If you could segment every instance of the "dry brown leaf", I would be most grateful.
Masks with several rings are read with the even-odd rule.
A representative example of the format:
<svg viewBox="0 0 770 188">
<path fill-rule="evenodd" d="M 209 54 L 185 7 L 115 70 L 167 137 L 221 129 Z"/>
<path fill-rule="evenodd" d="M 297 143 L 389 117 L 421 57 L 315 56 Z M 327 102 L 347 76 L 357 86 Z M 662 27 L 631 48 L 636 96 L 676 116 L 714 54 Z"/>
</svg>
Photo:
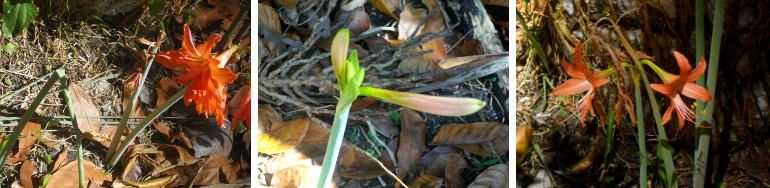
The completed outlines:
<svg viewBox="0 0 770 188">
<path fill-rule="evenodd" d="M 299 165 L 307 165 L 311 166 L 315 164 L 321 165 L 326 149 L 327 143 L 302 143 L 293 148 L 281 153 L 275 155 L 266 162 L 264 164 L 265 169 L 266 173 L 276 173 L 277 171 L 290 166 Z"/>
<path fill-rule="evenodd" d="M 448 153 L 443 153 L 438 156 L 433 160 L 432 160 L 430 164 L 425 171 L 424 174 L 428 175 L 432 175 L 438 177 L 444 177 L 445 173 L 447 170 L 450 163 L 457 157 L 463 157 L 460 154 L 447 152 Z"/>
<path fill-rule="evenodd" d="M 417 178 L 413 181 L 410 183 L 409 187 L 411 188 L 430 187 L 441 187 L 442 183 L 441 182 L 445 179 L 430 175 L 424 175 Z"/>
<path fill-rule="evenodd" d="M 350 178 L 355 179 L 368 179 L 378 177 L 386 174 L 385 170 L 380 166 L 377 161 L 367 156 L 365 151 L 348 142 L 344 142 L 340 150 L 340 168 L 339 172 L 342 177 Z"/>
<path fill-rule="evenodd" d="M 169 127 L 164 123 L 156 120 L 152 122 L 154 128 L 170 143 L 172 143 L 171 140 L 173 133 L 173 132 L 170 127 Z"/>
<path fill-rule="evenodd" d="M 90 140 L 99 143 L 103 146 L 107 148 L 109 148 L 112 140 L 112 138 L 115 133 L 117 129 L 117 127 L 111 127 L 97 131 L 83 133 L 83 137 L 88 140 Z M 121 142 L 124 138 L 125 137 L 121 137 Z"/>
<path fill-rule="evenodd" d="M 233 22 L 240 11 L 241 7 L 238 0 L 204 0 L 198 2 L 198 7 L 192 10 L 198 15 L 194 21 L 191 21 L 191 24 L 198 27 L 205 33 L 214 33 L 228 29 Z M 235 29 L 238 30 L 240 26 Z"/>
<path fill-rule="evenodd" d="M 51 169 L 51 171 L 55 171 L 59 169 L 62 166 L 69 162 L 68 157 L 68 152 L 66 149 L 59 154 L 59 156 L 55 162 Z"/>
<path fill-rule="evenodd" d="M 24 128 L 19 135 L 27 135 L 18 139 L 17 145 L 14 146 L 9 154 L 6 159 L 6 164 L 14 164 L 19 162 L 27 156 L 30 149 L 35 143 L 37 138 L 35 137 L 40 133 L 41 125 L 33 122 L 28 122 Z"/>
<path fill-rule="evenodd" d="M 504 164 L 498 164 L 488 168 L 478 175 L 474 181 L 467 188 L 478 188 L 499 187 L 508 186 L 509 175 L 508 174 L 508 166 Z"/>
<path fill-rule="evenodd" d="M 272 187 L 313 187 L 317 185 L 318 181 L 318 174 L 320 174 L 321 166 L 298 165 L 294 165 L 280 170 L 273 175 L 269 185 Z"/>
<path fill-rule="evenodd" d="M 278 122 L 282 121 L 280 114 L 273 109 L 273 108 L 268 105 L 262 104 L 263 105 L 258 105 L 258 120 L 257 135 L 269 132 L 272 128 L 272 122 Z"/>
<path fill-rule="evenodd" d="M 446 59 L 448 57 L 444 43 L 443 37 L 439 37 L 431 40 L 421 46 L 426 50 L 433 50 L 433 52 L 426 54 L 435 62 L 437 62 Z M 436 31 L 441 31 L 446 29 L 445 23 L 443 19 L 442 14 L 438 13 L 433 13 L 428 19 L 425 24 L 420 34 L 423 34 Z"/>
<path fill-rule="evenodd" d="M 468 56 L 479 55 L 483 54 L 483 49 L 478 40 L 474 39 L 473 39 L 466 41 L 461 45 L 457 47 L 454 51 L 455 51 L 455 55 L 459 57 Z"/>
<path fill-rule="evenodd" d="M 204 164 L 200 172 L 196 176 L 194 183 L 194 185 L 207 185 L 227 183 L 234 183 L 237 178 L 237 171 L 234 170 L 228 161 L 225 156 L 219 155 L 210 155 L 208 159 Z"/>
<path fill-rule="evenodd" d="M 156 88 L 157 96 L 156 107 L 161 105 L 170 97 L 178 92 L 181 88 L 174 80 L 168 77 L 163 77 L 158 83 Z"/>
<path fill-rule="evenodd" d="M 509 7 L 509 1 L 511 0 L 481 0 L 482 4 L 489 5 L 496 5 L 500 6 Z"/>
<path fill-rule="evenodd" d="M 178 166 L 186 166 L 194 164 L 200 161 L 200 160 L 194 157 L 185 149 L 181 147 L 173 145 L 157 143 L 152 143 L 150 144 L 138 144 L 130 146 L 126 151 L 126 155 L 122 158 L 121 163 L 125 168 L 133 168 L 133 165 L 127 165 L 138 158 L 142 158 L 141 162 L 146 162 L 149 164 L 143 164 L 151 166 L 153 170 L 150 173 L 150 177 L 156 177 L 163 172 Z M 143 165 L 137 163 L 134 165 Z"/>
<path fill-rule="evenodd" d="M 78 187 L 78 166 L 76 161 L 68 163 L 58 170 L 54 172 L 49 181 L 47 187 L 55 188 L 56 187 Z M 89 160 L 84 159 L 83 162 L 84 172 L 84 176 L 87 181 L 92 181 L 91 183 L 100 185 L 104 185 L 104 181 L 112 181 L 114 176 L 110 175 L 108 176 L 103 173 L 101 169 L 98 169 L 94 163 Z"/>
<path fill-rule="evenodd" d="M 309 122 L 308 129 L 306 135 L 302 141 L 302 143 L 323 143 L 328 142 L 330 134 L 330 132 L 326 127 L 315 121 L 311 120 L 307 118 L 299 118 Z"/>
<path fill-rule="evenodd" d="M 258 8 L 258 24 L 271 30 L 279 34 L 282 33 L 279 16 L 278 14 L 269 4 L 265 3 L 259 3 Z"/>
<path fill-rule="evenodd" d="M 472 65 L 482 65 L 503 58 L 508 57 L 508 54 L 487 54 L 485 55 L 469 56 L 446 59 L 437 63 L 438 67 L 442 69 L 449 69 L 453 67 L 465 65 L 467 64 Z"/>
<path fill-rule="evenodd" d="M 437 5 L 438 7 L 438 1 L 436 0 L 422 0 L 422 3 L 426 6 L 429 11 L 434 9 Z"/>
<path fill-rule="evenodd" d="M 22 164 L 19 174 L 19 176 L 21 183 L 24 187 L 29 187 L 29 188 L 33 187 L 32 176 L 37 173 L 37 165 L 34 161 L 30 160 L 25 160 Z"/>
<path fill-rule="evenodd" d="M 100 130 L 101 124 L 101 120 L 98 118 L 83 118 L 86 117 L 97 117 L 101 115 L 98 109 L 92 100 L 78 84 L 70 83 L 68 88 L 70 92 L 72 101 L 73 107 L 76 116 L 79 117 L 77 121 L 79 128 L 81 132 L 87 132 L 96 131 Z"/>
<path fill-rule="evenodd" d="M 422 70 L 420 71 L 431 70 L 436 69 L 437 65 L 435 63 L 429 56 L 425 55 L 420 56 L 407 58 L 402 60 L 399 64 L 397 68 L 397 69 L 402 70 Z M 422 51 L 421 47 L 417 47 L 416 46 L 415 51 Z"/>
<path fill-rule="evenodd" d="M 296 5 L 298 1 L 299 0 L 275 0 L 276 2 L 289 9 L 293 9 Z"/>
<path fill-rule="evenodd" d="M 381 158 L 381 162 L 389 169 L 394 169 L 395 165 L 393 161 L 397 160 L 392 158 L 391 157 L 387 150 L 383 150 L 383 153 Z M 396 152 L 398 151 L 399 137 L 396 137 L 390 141 L 387 145 L 387 146 L 390 150 L 391 151 Z M 397 153 L 393 153 L 393 156 L 397 156 Z"/>
<path fill-rule="evenodd" d="M 401 130 L 399 141 L 399 146 L 397 154 L 398 161 L 398 165 L 396 176 L 402 180 L 406 176 L 408 171 L 412 167 L 412 163 L 418 162 L 425 148 L 425 124 L 421 116 L 415 110 L 407 109 L 400 112 Z"/>
<path fill-rule="evenodd" d="M 444 177 L 447 181 L 446 180 L 447 188 L 461 188 L 466 186 L 466 184 L 461 174 L 463 169 L 469 168 L 466 159 L 461 156 L 456 156 L 448 165 L 445 172 Z"/>
<path fill-rule="evenodd" d="M 430 164 L 440 155 L 446 153 L 458 153 L 458 151 L 456 148 L 449 146 L 437 146 L 427 153 L 422 156 L 418 162 L 415 168 L 415 172 L 421 172 L 427 169 Z"/>
<path fill-rule="evenodd" d="M 448 124 L 441 127 L 438 134 L 434 138 L 431 143 L 431 145 L 451 145 L 472 153 L 483 156 L 494 157 L 504 154 L 508 149 L 508 126 L 499 123 L 489 122 L 479 122 L 465 125 L 461 124 Z"/>
<path fill-rule="evenodd" d="M 336 16 L 334 22 L 339 23 L 341 22 L 346 23 L 341 27 L 345 28 L 349 28 L 351 38 L 355 38 L 357 36 L 361 33 L 369 29 L 371 25 L 371 21 L 369 16 L 363 9 L 359 8 L 353 11 L 344 11 Z"/>
<path fill-rule="evenodd" d="M 148 187 L 163 187 L 168 185 L 173 182 L 173 180 L 179 175 L 173 175 L 169 176 L 166 176 L 148 180 L 142 181 L 130 181 L 124 180 L 122 181 L 132 186 L 141 187 L 139 188 Z"/>
<path fill-rule="evenodd" d="M 516 128 L 516 152 L 517 156 L 516 160 L 517 162 L 519 161 L 519 157 L 524 154 L 528 150 L 529 146 L 529 142 L 531 137 L 533 133 L 533 129 L 531 126 L 527 125 L 522 125 Z"/>
<path fill-rule="evenodd" d="M 419 8 L 415 9 L 409 4 L 407 4 L 403 11 L 402 11 L 400 15 L 401 19 L 398 24 L 398 40 L 405 40 L 409 38 L 413 32 L 417 32 L 417 34 L 421 33 L 423 27 L 419 27 L 422 20 L 426 15 L 426 10 Z"/>
<path fill-rule="evenodd" d="M 304 118 L 301 118 L 290 121 L 280 123 L 284 124 L 277 128 L 272 130 L 269 132 L 258 135 L 258 143 L 257 148 L 259 153 L 273 154 L 282 152 L 292 148 L 299 144 L 305 136 L 308 130 L 309 124 L 310 121 Z M 278 122 L 273 122 L 274 125 Z"/>
<path fill-rule="evenodd" d="M 397 20 L 399 20 L 399 19 L 393 12 L 397 10 L 398 5 L 399 5 L 397 0 L 368 0 L 369 3 L 382 12 L 386 13 L 388 15 Z"/>
</svg>

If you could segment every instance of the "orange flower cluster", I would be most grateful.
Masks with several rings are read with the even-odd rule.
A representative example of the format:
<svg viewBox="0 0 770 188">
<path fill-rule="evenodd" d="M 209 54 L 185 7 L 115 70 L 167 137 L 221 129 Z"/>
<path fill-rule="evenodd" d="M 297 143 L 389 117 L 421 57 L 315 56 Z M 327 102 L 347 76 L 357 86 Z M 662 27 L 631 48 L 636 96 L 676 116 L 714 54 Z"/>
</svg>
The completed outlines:
<svg viewBox="0 0 770 188">
<path fill-rule="evenodd" d="M 225 118 L 223 112 L 225 108 L 227 96 L 225 90 L 225 85 L 234 81 L 238 77 L 231 69 L 223 67 L 236 48 L 216 55 L 211 53 L 211 49 L 222 39 L 217 35 L 210 37 L 206 43 L 195 46 L 188 26 L 184 24 L 184 38 L 182 44 L 182 49 L 165 52 L 158 52 L 156 60 L 169 69 L 174 69 L 178 67 L 184 67 L 188 72 L 174 79 L 180 84 L 189 83 L 184 98 L 185 104 L 189 106 L 194 100 L 196 104 L 196 110 L 207 117 L 210 115 L 216 115 L 219 126 L 224 127 L 224 122 Z"/>
</svg>

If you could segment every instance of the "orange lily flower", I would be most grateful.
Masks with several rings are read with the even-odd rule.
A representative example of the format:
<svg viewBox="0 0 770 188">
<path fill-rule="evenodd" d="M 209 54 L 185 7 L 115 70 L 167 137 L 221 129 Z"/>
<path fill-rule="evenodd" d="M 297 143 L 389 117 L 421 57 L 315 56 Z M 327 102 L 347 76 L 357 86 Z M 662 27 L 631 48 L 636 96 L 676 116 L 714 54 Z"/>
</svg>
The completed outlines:
<svg viewBox="0 0 770 188">
<path fill-rule="evenodd" d="M 250 128 L 251 106 L 250 83 L 247 87 L 247 90 L 239 107 L 233 120 L 233 124 L 231 126 L 231 133 L 237 126 L 242 120 L 247 127 L 248 128 Z"/>
<path fill-rule="evenodd" d="M 557 96 L 574 94 L 586 91 L 588 91 L 578 103 L 576 108 L 580 109 L 581 117 L 581 125 L 584 126 L 584 121 L 587 110 L 594 116 L 595 112 L 592 103 L 595 93 L 595 89 L 609 82 L 610 80 L 604 79 L 614 72 L 613 68 L 608 69 L 597 73 L 594 73 L 588 70 L 583 63 L 582 58 L 582 46 L 578 41 L 573 56 L 574 65 L 570 64 L 563 56 L 562 61 L 562 66 L 565 71 L 572 79 L 567 80 L 565 83 L 552 90 L 552 94 Z"/>
<path fill-rule="evenodd" d="M 712 97 L 710 93 L 704 88 L 694 83 L 705 71 L 707 64 L 704 58 L 702 59 L 699 65 L 693 70 L 685 56 L 678 52 L 674 51 L 675 57 L 680 68 L 680 75 L 674 75 L 661 70 L 658 67 L 652 66 L 663 79 L 665 85 L 659 84 L 650 84 L 651 89 L 666 95 L 671 99 L 671 104 L 665 113 L 662 120 L 665 125 L 671 118 L 673 110 L 676 110 L 679 120 L 679 129 L 683 128 L 684 122 L 686 120 L 692 122 L 697 125 L 694 121 L 694 114 L 690 108 L 684 103 L 680 95 L 680 93 L 688 97 L 704 101 L 710 101 Z"/>
<path fill-rule="evenodd" d="M 214 45 L 222 39 L 217 35 L 211 36 L 206 43 L 194 47 L 194 45 L 190 30 L 188 26 L 184 24 L 184 38 L 182 44 L 182 49 L 165 52 L 158 52 L 156 60 L 169 69 L 173 69 L 179 67 L 184 67 L 188 72 L 174 79 L 181 84 L 189 82 L 184 98 L 185 104 L 189 106 L 194 100 L 196 104 L 196 110 L 207 117 L 210 115 L 216 115 L 219 126 L 224 127 L 224 122 L 225 118 L 223 112 L 226 105 L 226 94 L 224 85 L 233 82 L 237 77 L 230 68 L 225 68 L 224 65 L 235 50 L 235 47 L 216 56 L 210 52 Z"/>
</svg>

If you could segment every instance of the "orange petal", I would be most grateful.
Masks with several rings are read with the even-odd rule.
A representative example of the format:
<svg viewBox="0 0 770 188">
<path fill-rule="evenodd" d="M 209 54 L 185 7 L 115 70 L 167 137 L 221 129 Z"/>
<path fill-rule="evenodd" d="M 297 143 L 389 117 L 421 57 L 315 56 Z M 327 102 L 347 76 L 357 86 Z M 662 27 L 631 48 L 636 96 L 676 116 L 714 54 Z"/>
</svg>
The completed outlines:
<svg viewBox="0 0 770 188">
<path fill-rule="evenodd" d="M 599 87 L 603 85 L 608 83 L 609 81 L 609 80 L 599 77 L 597 78 L 593 78 L 593 84 L 592 82 L 593 87 Z"/>
<path fill-rule="evenodd" d="M 587 115 L 586 110 L 587 112 L 588 108 L 582 108 L 584 109 L 580 109 L 580 118 L 581 126 L 584 127 L 585 127 L 585 122 L 584 124 L 586 113 Z"/>
<path fill-rule="evenodd" d="M 675 108 L 673 103 L 672 103 L 664 114 L 662 118 L 662 124 L 666 124 L 671 118 L 671 116 Z"/>
<path fill-rule="evenodd" d="M 684 74 L 688 72 L 692 69 L 686 57 L 682 54 L 676 51 L 674 51 L 674 54 L 677 62 L 680 68 L 680 75 Z"/>
<path fill-rule="evenodd" d="M 669 96 L 673 94 L 673 92 L 671 86 L 667 85 L 657 84 L 650 84 L 650 88 L 665 95 Z"/>
<path fill-rule="evenodd" d="M 566 73 L 571 77 L 585 80 L 586 78 L 586 74 L 580 70 L 574 65 L 570 64 L 563 56 L 562 61 L 562 66 Z"/>
<path fill-rule="evenodd" d="M 233 73 L 232 72 L 230 68 L 215 68 L 211 70 L 212 72 L 212 77 L 220 83 L 223 84 L 227 84 L 233 82 L 237 77 L 237 75 Z"/>
<path fill-rule="evenodd" d="M 593 88 L 592 84 L 585 80 L 579 79 L 570 79 L 565 82 L 556 88 L 552 90 L 552 94 L 555 95 L 569 95 L 586 91 L 592 88 Z"/>
<path fill-rule="evenodd" d="M 187 24 L 186 24 L 183 26 L 184 30 L 184 38 L 182 42 L 182 48 L 191 53 L 193 53 L 198 56 L 200 56 L 194 45 L 193 38 L 192 38 L 190 30 Z"/>
<path fill-rule="evenodd" d="M 709 101 L 712 99 L 712 95 L 704 88 L 696 84 L 692 83 L 686 83 L 684 87 L 683 88 L 682 92 L 685 96 L 703 101 Z"/>
<path fill-rule="evenodd" d="M 707 66 L 707 63 L 703 57 L 701 61 L 693 71 L 688 74 L 688 77 L 687 82 L 693 82 L 697 80 L 705 71 Z"/>
</svg>

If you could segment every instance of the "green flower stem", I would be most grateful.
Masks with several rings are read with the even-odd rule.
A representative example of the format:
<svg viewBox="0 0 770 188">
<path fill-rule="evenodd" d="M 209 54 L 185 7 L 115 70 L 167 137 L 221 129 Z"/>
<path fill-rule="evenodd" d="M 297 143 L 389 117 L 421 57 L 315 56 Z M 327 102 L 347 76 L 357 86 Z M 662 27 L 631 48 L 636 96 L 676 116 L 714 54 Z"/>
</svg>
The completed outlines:
<svg viewBox="0 0 770 188">
<path fill-rule="evenodd" d="M 659 134 L 659 138 L 658 139 L 662 149 L 661 153 L 664 163 L 665 170 L 667 178 L 667 187 L 677 187 L 675 171 L 675 167 L 673 161 L 673 149 L 670 145 L 663 125 L 659 107 L 653 91 L 649 86 L 649 80 L 645 74 L 640 74 L 646 90 L 652 108 L 653 114 Z M 634 52 L 634 51 L 622 29 L 616 24 L 614 20 L 610 20 L 613 24 L 614 29 L 617 33 L 622 44 L 626 51 L 631 52 L 630 54 L 636 66 L 640 70 L 644 70 L 641 62 Z"/>
<path fill-rule="evenodd" d="M 717 0 L 716 2 L 715 9 L 714 24 L 712 32 L 712 43 L 710 49 L 709 64 L 706 85 L 709 92 L 714 96 L 716 96 L 716 84 L 717 72 L 719 64 L 719 60 L 724 18 L 725 0 Z M 694 156 L 694 173 L 693 175 L 694 187 L 702 187 L 705 185 L 707 160 L 711 134 L 711 128 L 704 128 L 696 127 L 696 135 L 698 139 L 698 143 L 696 146 L 696 153 Z M 696 122 L 702 125 L 710 126 L 713 122 L 713 118 L 714 106 L 716 102 L 716 97 L 705 104 L 705 114 L 697 118 Z M 696 108 L 696 114 L 701 113 L 704 106 L 702 102 Z M 703 84 L 703 76 L 696 82 L 702 86 Z M 703 6 L 701 1 L 700 10 L 702 13 Z M 695 15 L 703 17 L 703 13 Z M 696 12 L 698 8 L 696 3 Z M 698 34 L 703 32 L 702 29 Z M 700 22 L 703 22 L 702 17 Z"/>
<path fill-rule="evenodd" d="M 151 67 L 153 61 L 160 47 L 156 47 L 154 50 L 153 55 L 147 63 L 145 67 L 144 71 L 137 87 L 131 97 L 129 104 L 125 104 L 124 103 L 125 107 L 116 131 L 112 138 L 112 140 L 107 152 L 106 158 L 109 159 L 113 158 L 118 145 L 120 141 L 121 136 L 127 124 L 130 115 L 132 114 L 134 105 L 138 99 L 140 91 L 142 90 L 147 76 Z M 110 168 L 112 167 L 110 164 Z"/>
<path fill-rule="evenodd" d="M 323 164 L 317 186 L 320 188 L 330 187 L 331 179 L 333 175 L 342 141 L 350 109 L 350 105 L 345 106 L 338 108 L 334 119 L 330 136 L 323 162 Z M 342 103 L 342 99 L 338 104 Z"/>
<path fill-rule="evenodd" d="M 136 128 L 131 131 L 131 132 L 121 144 L 117 149 L 115 155 L 109 158 L 109 169 L 115 166 L 128 147 L 136 138 L 141 131 L 148 126 L 151 122 L 157 118 L 164 112 L 183 97 L 187 87 L 185 87 L 179 91 L 174 95 L 168 99 L 157 108 L 153 112 L 146 116 L 147 118 L 143 119 Z M 121 131 L 116 133 L 116 135 L 120 135 Z M 119 136 L 116 140 L 120 140 Z"/>
<path fill-rule="evenodd" d="M 78 177 L 79 187 L 86 187 L 85 179 L 84 175 L 83 158 L 82 138 L 78 123 L 77 122 L 77 118 L 75 114 L 74 107 L 68 87 L 70 83 L 67 80 L 64 76 L 65 74 L 63 69 L 58 69 L 56 73 L 62 86 L 63 93 L 67 108 L 69 112 L 74 129 L 76 138 L 77 158 L 78 172 Z"/>
<path fill-rule="evenodd" d="M 634 89 L 635 94 L 637 125 L 638 134 L 637 137 L 637 141 L 639 146 L 640 166 L 640 185 L 639 183 L 640 188 L 647 188 L 647 158 L 645 133 L 644 120 L 644 116 L 642 100 L 640 87 L 637 85 Z"/>
<path fill-rule="evenodd" d="M 8 140 L 6 141 L 4 146 L 0 152 L 0 165 L 4 165 L 6 161 L 6 158 L 10 152 L 13 147 L 16 143 L 21 132 L 34 114 L 36 109 L 50 90 L 54 84 L 60 78 L 52 76 L 48 80 L 28 108 L 28 109 L 24 114 L 18 124 L 14 129 Z"/>
</svg>

